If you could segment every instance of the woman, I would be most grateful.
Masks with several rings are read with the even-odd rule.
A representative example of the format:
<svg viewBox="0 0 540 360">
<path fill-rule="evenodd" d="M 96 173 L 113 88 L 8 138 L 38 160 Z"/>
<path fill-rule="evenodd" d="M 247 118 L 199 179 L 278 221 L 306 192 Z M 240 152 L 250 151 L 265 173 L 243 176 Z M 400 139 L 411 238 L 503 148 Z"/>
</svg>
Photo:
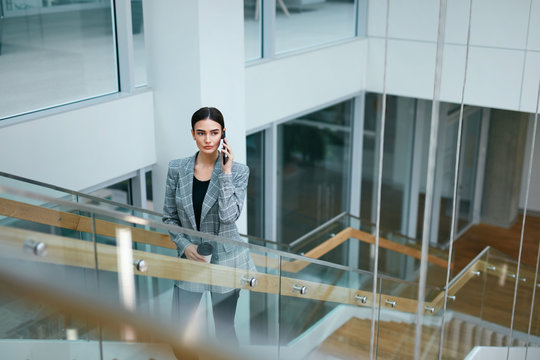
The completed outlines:
<svg viewBox="0 0 540 360">
<path fill-rule="evenodd" d="M 225 128 L 223 116 L 218 109 L 211 107 L 204 107 L 194 113 L 191 120 L 191 132 L 199 151 L 191 157 L 170 161 L 167 178 L 163 222 L 223 237 L 241 240 L 235 223 L 241 212 L 248 182 L 249 170 L 247 166 L 234 162 L 234 154 L 225 137 Z M 200 301 L 203 291 L 211 291 L 213 310 L 217 338 L 238 343 L 234 327 L 234 319 L 239 293 L 238 289 L 181 281 L 176 281 L 173 294 L 173 315 L 183 329 L 187 326 Z M 205 262 L 205 258 L 196 251 L 201 243 L 209 242 L 213 248 L 211 263 L 255 271 L 255 267 L 246 248 L 214 241 L 208 241 L 202 238 L 174 232 L 170 232 L 171 239 L 176 245 L 179 256 L 192 261 Z M 218 148 L 222 139 L 221 153 Z"/>
</svg>

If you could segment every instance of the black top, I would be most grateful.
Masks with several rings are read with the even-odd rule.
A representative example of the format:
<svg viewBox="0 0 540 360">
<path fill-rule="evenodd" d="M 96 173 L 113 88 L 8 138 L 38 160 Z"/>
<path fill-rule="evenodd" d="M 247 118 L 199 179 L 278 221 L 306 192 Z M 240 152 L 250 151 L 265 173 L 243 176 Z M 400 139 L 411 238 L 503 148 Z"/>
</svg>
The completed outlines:
<svg viewBox="0 0 540 360">
<path fill-rule="evenodd" d="M 202 207 L 203 202 L 210 182 L 210 180 L 204 181 L 199 181 L 194 175 L 193 180 L 192 198 L 194 213 L 196 221 L 197 230 L 200 231 L 200 226 Z"/>
</svg>

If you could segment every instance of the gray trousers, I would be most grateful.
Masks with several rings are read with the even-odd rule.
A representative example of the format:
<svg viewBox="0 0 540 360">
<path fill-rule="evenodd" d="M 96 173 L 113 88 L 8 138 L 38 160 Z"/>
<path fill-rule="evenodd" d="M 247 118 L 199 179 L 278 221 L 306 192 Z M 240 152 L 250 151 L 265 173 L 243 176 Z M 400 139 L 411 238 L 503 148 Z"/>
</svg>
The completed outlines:
<svg viewBox="0 0 540 360">
<path fill-rule="evenodd" d="M 234 346 L 238 346 L 238 341 L 235 330 L 234 323 L 236 308 L 240 290 L 237 289 L 230 292 L 224 293 L 219 293 L 211 292 L 212 305 L 216 337 L 218 342 Z M 174 285 L 173 294 L 173 304 L 172 312 L 175 323 L 179 325 L 181 329 L 185 329 L 192 316 L 195 312 L 200 302 L 203 293 L 184 290 Z"/>
</svg>

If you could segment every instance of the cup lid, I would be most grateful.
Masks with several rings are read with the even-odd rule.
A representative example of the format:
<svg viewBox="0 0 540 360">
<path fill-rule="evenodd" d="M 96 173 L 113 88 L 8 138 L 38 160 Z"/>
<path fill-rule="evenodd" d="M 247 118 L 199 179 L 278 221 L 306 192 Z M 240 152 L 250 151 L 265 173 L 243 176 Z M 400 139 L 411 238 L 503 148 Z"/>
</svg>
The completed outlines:
<svg viewBox="0 0 540 360">
<path fill-rule="evenodd" d="M 198 244 L 197 250 L 198 254 L 202 255 L 203 256 L 211 255 L 213 251 L 213 246 L 209 243 L 203 243 L 199 245 Z"/>
</svg>

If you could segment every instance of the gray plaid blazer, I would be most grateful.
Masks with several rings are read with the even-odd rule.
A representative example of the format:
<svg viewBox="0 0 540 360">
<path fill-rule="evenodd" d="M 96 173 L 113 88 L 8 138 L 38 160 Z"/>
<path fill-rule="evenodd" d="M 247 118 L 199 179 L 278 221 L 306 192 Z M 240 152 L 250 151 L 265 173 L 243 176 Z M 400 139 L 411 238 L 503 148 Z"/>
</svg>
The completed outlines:
<svg viewBox="0 0 540 360">
<path fill-rule="evenodd" d="M 245 242 L 240 236 L 235 223 L 241 213 L 249 176 L 249 168 L 245 165 L 234 162 L 232 168 L 232 174 L 223 174 L 219 157 L 216 162 L 202 206 L 200 225 L 200 231 L 206 233 Z M 192 192 L 195 160 L 196 154 L 190 157 L 170 161 L 168 170 L 163 214 L 163 222 L 194 230 L 196 230 L 196 223 L 192 199 Z M 191 236 L 176 232 L 169 232 L 172 240 L 176 245 L 179 257 L 183 255 L 186 247 L 192 244 L 200 245 L 203 241 L 212 243 L 214 250 L 211 263 L 249 270 L 254 273 L 256 269 L 247 248 L 219 242 L 206 240 L 200 237 Z M 176 281 L 175 285 L 185 290 L 196 292 L 208 291 L 223 293 L 234 290 L 231 288 L 181 281 Z"/>
</svg>

